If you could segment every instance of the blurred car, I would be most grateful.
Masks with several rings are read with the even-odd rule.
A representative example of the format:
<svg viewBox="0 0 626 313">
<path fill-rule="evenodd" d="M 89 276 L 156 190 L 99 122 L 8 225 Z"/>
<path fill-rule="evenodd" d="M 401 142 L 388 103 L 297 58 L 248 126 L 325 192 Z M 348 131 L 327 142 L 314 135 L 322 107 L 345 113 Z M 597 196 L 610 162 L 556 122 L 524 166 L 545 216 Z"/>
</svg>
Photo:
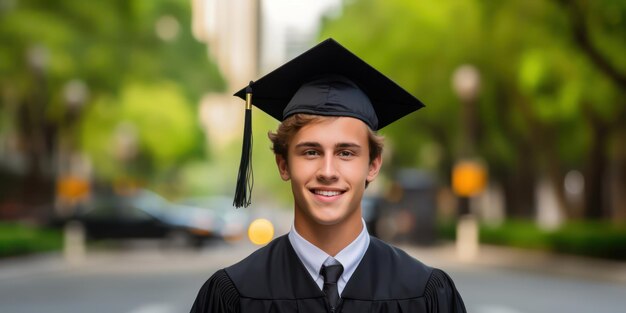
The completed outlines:
<svg viewBox="0 0 626 313">
<path fill-rule="evenodd" d="M 215 236 L 229 241 L 238 240 L 244 237 L 247 231 L 251 218 L 248 210 L 233 208 L 233 199 L 225 196 L 212 196 L 210 197 L 204 197 L 190 198 L 186 199 L 181 202 L 184 206 L 195 208 L 196 212 L 203 212 L 203 214 L 211 213 L 212 219 L 211 229 L 213 230 Z"/>
<path fill-rule="evenodd" d="M 82 206 L 70 220 L 81 222 L 89 239 L 109 239 L 160 238 L 167 239 L 172 243 L 179 245 L 201 246 L 205 240 L 214 237 L 212 213 L 208 212 L 201 214 L 193 214 L 198 209 L 173 204 L 156 194 L 149 191 L 141 191 L 131 195 L 100 195 L 95 197 L 90 201 Z"/>
</svg>

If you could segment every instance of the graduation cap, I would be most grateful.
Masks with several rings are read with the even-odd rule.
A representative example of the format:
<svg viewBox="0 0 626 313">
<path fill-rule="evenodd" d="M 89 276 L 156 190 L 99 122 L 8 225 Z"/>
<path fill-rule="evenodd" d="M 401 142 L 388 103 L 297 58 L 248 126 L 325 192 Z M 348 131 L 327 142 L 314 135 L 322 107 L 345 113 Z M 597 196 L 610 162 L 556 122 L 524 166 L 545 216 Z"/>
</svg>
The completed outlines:
<svg viewBox="0 0 626 313">
<path fill-rule="evenodd" d="M 233 95 L 246 100 L 246 110 L 244 128 L 244 140 L 234 202 L 234 207 L 249 206 L 252 186 L 251 151 L 252 142 L 251 125 L 251 108 L 252 104 L 281 122 L 290 116 L 300 113 L 328 116 L 344 116 L 357 118 L 363 121 L 374 131 L 379 130 L 406 115 L 424 106 L 422 102 L 331 38 L 329 38 L 237 92 Z"/>
</svg>

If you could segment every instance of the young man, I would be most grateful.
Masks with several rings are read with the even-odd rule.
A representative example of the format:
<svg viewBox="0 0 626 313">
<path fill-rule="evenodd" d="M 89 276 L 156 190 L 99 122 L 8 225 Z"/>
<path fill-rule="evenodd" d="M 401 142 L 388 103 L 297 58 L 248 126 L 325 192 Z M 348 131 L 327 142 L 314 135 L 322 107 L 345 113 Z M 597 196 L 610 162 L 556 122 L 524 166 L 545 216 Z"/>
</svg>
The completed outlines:
<svg viewBox="0 0 626 313">
<path fill-rule="evenodd" d="M 419 101 L 330 38 L 252 84 L 255 106 L 282 121 L 276 133 L 270 133 L 279 173 L 283 180 L 290 181 L 294 200 L 294 223 L 290 233 L 276 239 L 237 264 L 216 272 L 201 288 L 191 310 L 198 312 L 465 312 L 464 304 L 451 279 L 443 271 L 426 266 L 400 250 L 368 235 L 361 213 L 361 202 L 366 186 L 377 177 L 382 163 L 382 140 L 374 131 L 423 106 Z M 243 98 L 243 90 L 236 94 Z"/>
</svg>

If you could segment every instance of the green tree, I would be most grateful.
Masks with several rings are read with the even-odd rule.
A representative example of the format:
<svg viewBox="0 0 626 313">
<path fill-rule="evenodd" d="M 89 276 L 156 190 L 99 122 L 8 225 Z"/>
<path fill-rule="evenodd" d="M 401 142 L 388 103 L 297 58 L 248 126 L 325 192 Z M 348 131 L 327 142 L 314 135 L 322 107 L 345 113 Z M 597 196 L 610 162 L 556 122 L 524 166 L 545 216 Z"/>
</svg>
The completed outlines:
<svg viewBox="0 0 626 313">
<path fill-rule="evenodd" d="M 451 75 L 459 65 L 469 63 L 479 68 L 482 78 L 475 133 L 477 150 L 488 163 L 492 180 L 504 186 L 508 215 L 531 216 L 535 207 L 534 192 L 537 181 L 543 177 L 548 177 L 557 193 L 562 212 L 567 216 L 575 217 L 581 214 L 567 204 L 563 187 L 563 176 L 569 169 L 583 169 L 587 180 L 585 212 L 586 217 L 608 217 L 602 195 L 610 189 L 604 184 L 609 162 L 616 162 L 624 169 L 624 152 L 620 160 L 617 146 L 623 145 L 624 97 L 623 79 L 626 66 L 626 58 L 622 56 L 625 46 L 625 3 L 612 1 L 554 1 L 544 0 L 493 2 L 489 1 L 441 1 L 437 2 L 398 0 L 390 1 L 364 0 L 346 5 L 340 18 L 326 21 L 321 37 L 335 37 L 424 101 L 428 107 L 385 131 L 394 147 L 393 166 L 423 166 L 428 164 L 418 151 L 441 151 L 437 169 L 445 180 L 449 176 L 451 164 L 458 154 L 461 129 L 458 125 L 460 111 L 459 102 L 450 87 Z M 625 187 L 626 175 L 622 174 L 620 178 Z"/>
<path fill-rule="evenodd" d="M 58 2 L 24 0 L 20 1 L 0 1 L 0 117 L 0 138 L 7 142 L 15 138 L 18 143 L 16 150 L 4 153 L 22 155 L 25 161 L 12 166 L 6 162 L 0 162 L 0 176 L 10 178 L 11 186 L 2 185 L 2 193 L 39 203 L 49 202 L 55 174 L 55 148 L 64 141 L 71 142 L 75 150 L 83 150 L 92 157 L 96 174 L 107 180 L 127 170 L 130 163 L 132 175 L 139 179 L 151 181 L 164 178 L 186 161 L 203 155 L 204 141 L 195 117 L 196 105 L 204 92 L 224 89 L 224 83 L 215 65 L 208 60 L 206 46 L 192 37 L 190 6 L 186 0 L 137 1 L 88 1 L 70 0 Z M 115 162 L 111 146 L 122 122 L 131 126 L 126 129 L 136 129 L 138 146 L 137 157 L 129 163 Z M 39 196 L 35 197 L 19 194 L 20 189 Z"/>
</svg>

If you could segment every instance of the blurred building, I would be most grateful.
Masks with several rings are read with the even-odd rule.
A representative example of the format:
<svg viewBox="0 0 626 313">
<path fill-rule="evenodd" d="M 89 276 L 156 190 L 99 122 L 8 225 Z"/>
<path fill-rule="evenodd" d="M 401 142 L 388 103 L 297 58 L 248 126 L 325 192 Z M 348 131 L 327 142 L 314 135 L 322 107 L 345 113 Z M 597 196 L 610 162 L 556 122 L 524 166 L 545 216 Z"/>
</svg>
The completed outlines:
<svg viewBox="0 0 626 313">
<path fill-rule="evenodd" d="M 198 40 L 207 44 L 209 48 L 208 52 L 218 65 L 230 91 L 234 90 L 234 86 L 244 85 L 250 78 L 255 76 L 258 67 L 259 35 L 259 0 L 233 0 L 229 1 L 207 0 L 193 0 L 193 33 Z"/>
<path fill-rule="evenodd" d="M 323 16 L 339 14 L 341 0 L 306 1 L 302 0 L 233 0 L 229 1 L 211 0 L 193 0 L 193 32 L 198 40 L 207 44 L 209 56 L 215 60 L 227 84 L 226 94 L 209 94 L 203 99 L 199 113 L 202 124 L 208 134 L 207 138 L 217 150 L 240 135 L 243 113 L 241 101 L 234 98 L 232 94 L 252 80 L 261 76 L 308 49 L 317 42 L 320 23 Z"/>
</svg>

